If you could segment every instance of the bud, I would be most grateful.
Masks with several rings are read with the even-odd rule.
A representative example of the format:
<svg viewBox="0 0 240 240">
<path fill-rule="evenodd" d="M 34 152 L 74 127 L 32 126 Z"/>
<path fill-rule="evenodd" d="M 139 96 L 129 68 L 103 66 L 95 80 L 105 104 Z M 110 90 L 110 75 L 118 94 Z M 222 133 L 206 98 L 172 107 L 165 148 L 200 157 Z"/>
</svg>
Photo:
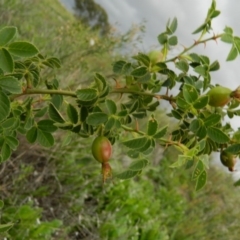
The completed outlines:
<svg viewBox="0 0 240 240">
<path fill-rule="evenodd" d="M 233 172 L 234 171 L 234 167 L 237 161 L 237 160 L 236 156 L 223 150 L 220 155 L 220 159 L 222 164 L 227 167 L 228 167 L 229 171 Z"/>
</svg>

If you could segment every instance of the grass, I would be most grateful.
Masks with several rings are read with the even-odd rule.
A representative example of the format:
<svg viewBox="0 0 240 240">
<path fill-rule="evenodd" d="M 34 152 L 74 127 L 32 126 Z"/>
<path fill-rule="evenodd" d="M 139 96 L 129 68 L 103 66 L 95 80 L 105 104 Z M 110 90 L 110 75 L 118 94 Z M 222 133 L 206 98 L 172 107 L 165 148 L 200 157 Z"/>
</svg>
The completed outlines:
<svg viewBox="0 0 240 240">
<path fill-rule="evenodd" d="M 0 233 L 1 238 L 6 237 L 13 240 L 28 239 L 55 239 L 124 240 L 128 239 L 137 240 L 189 240 L 200 239 L 204 240 L 225 239 L 238 240 L 240 232 L 238 226 L 240 213 L 237 207 L 240 203 L 238 189 L 234 187 L 230 176 L 225 174 L 221 170 L 213 166 L 208 173 L 208 183 L 204 190 L 197 193 L 194 190 L 194 185 L 191 181 L 191 172 L 183 169 L 174 170 L 168 167 L 176 157 L 175 151 L 165 152 L 161 149 L 157 149 L 149 158 L 153 160 L 143 174 L 133 180 L 121 181 L 114 179 L 102 187 L 99 164 L 93 160 L 89 149 L 92 139 L 81 139 L 77 136 L 69 136 L 63 131 L 56 136 L 58 140 L 53 149 L 47 150 L 35 145 L 29 145 L 22 137 L 19 148 L 11 159 L 1 165 L 0 176 L 0 185 L 1 197 L 5 205 L 2 210 L 1 217 L 1 224 L 12 222 L 14 226 L 6 233 Z M 98 33 L 90 30 L 82 25 L 55 0 L 45 0 L 41 1 L 33 0 L 12 0 L 6 1 L 0 0 L 0 13 L 1 25 L 14 25 L 18 27 L 20 38 L 26 40 L 34 42 L 44 54 L 59 57 L 62 62 L 62 68 L 54 72 L 44 72 L 44 79 L 51 80 L 57 77 L 62 87 L 67 89 L 82 86 L 93 77 L 95 72 L 99 72 L 106 76 L 112 74 L 111 65 L 115 58 L 113 51 L 119 47 L 121 39 L 112 36 L 101 38 Z M 124 167 L 125 161 L 122 145 L 114 145 L 113 167 L 115 171 Z M 90 45 L 90 39 L 95 41 L 94 46 Z M 164 115 L 160 117 L 164 120 Z"/>
</svg>

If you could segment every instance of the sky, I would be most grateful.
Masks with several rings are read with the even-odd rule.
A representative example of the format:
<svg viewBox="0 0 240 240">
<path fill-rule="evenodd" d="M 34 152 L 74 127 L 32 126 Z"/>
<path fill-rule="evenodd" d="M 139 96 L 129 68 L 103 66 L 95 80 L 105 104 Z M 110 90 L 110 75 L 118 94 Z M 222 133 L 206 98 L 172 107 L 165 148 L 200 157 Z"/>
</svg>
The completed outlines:
<svg viewBox="0 0 240 240">
<path fill-rule="evenodd" d="M 173 19 L 175 16 L 178 20 L 178 28 L 176 32 L 179 44 L 176 48 L 176 51 L 181 51 L 183 46 L 190 46 L 199 35 L 192 35 L 192 32 L 204 22 L 208 10 L 212 2 L 211 0 L 94 0 L 99 4 L 107 11 L 110 23 L 123 33 L 127 32 L 133 25 L 145 23 L 145 32 L 142 38 L 143 42 L 138 45 L 139 51 L 144 52 L 155 49 L 160 49 L 157 39 L 157 36 L 164 31 L 168 19 Z M 218 59 L 220 63 L 220 69 L 212 74 L 212 81 L 214 84 L 218 83 L 234 90 L 240 85 L 240 81 L 239 77 L 240 73 L 240 56 L 234 61 L 226 62 L 226 59 L 231 46 L 220 41 L 220 40 L 216 43 L 214 42 L 208 43 L 204 48 L 204 45 L 200 45 L 196 50 L 198 53 L 209 56 L 212 62 Z M 229 1 L 225 0 L 216 0 L 217 8 L 222 14 L 212 21 L 212 25 L 215 34 L 222 33 L 225 26 L 232 27 L 235 35 L 240 36 L 240 13 L 239 15 L 240 4 L 240 0 L 233 0 Z M 61 0 L 70 10 L 74 5 L 74 0 Z M 240 125 L 240 119 L 238 117 L 231 121 L 231 123 L 236 130 Z"/>
</svg>

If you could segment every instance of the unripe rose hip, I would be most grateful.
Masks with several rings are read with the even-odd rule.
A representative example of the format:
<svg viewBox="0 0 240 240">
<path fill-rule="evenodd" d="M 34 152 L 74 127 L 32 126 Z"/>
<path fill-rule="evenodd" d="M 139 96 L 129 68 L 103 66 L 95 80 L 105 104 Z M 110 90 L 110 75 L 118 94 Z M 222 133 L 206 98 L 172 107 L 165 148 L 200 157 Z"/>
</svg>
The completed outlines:
<svg viewBox="0 0 240 240">
<path fill-rule="evenodd" d="M 231 97 L 232 90 L 228 88 L 220 86 L 218 86 L 213 88 L 207 93 L 209 97 L 209 105 L 215 107 L 222 107 L 227 104 L 231 100 L 232 96 Z"/>
<path fill-rule="evenodd" d="M 98 136 L 93 142 L 92 145 L 92 153 L 94 157 L 97 161 L 101 163 L 105 163 L 108 162 L 111 156 L 112 152 L 112 146 L 110 141 L 106 137 L 102 136 Z"/>
<path fill-rule="evenodd" d="M 220 155 L 220 159 L 222 164 L 227 167 L 228 167 L 229 171 L 234 171 L 234 167 L 236 163 L 237 160 L 235 155 L 234 155 L 223 150 Z"/>
</svg>

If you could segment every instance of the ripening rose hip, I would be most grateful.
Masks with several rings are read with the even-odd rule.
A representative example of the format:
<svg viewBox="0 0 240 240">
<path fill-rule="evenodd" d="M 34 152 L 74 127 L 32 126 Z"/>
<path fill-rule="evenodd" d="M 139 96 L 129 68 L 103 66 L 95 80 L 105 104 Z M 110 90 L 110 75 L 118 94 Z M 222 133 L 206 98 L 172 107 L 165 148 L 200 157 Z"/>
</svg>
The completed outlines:
<svg viewBox="0 0 240 240">
<path fill-rule="evenodd" d="M 111 156 L 112 152 L 112 146 L 110 141 L 106 137 L 102 136 L 98 136 L 93 142 L 92 145 L 92 153 L 94 157 L 97 161 L 101 163 L 105 163 L 108 162 Z"/>
<path fill-rule="evenodd" d="M 218 86 L 213 88 L 207 93 L 209 97 L 209 105 L 215 107 L 222 107 L 227 104 L 231 100 L 232 96 L 231 97 L 232 90 L 228 88 L 220 86 Z"/>
<path fill-rule="evenodd" d="M 223 150 L 220 155 L 220 159 L 222 164 L 227 167 L 228 167 L 229 171 L 234 171 L 234 167 L 236 163 L 237 160 L 235 155 L 234 155 Z"/>
</svg>

